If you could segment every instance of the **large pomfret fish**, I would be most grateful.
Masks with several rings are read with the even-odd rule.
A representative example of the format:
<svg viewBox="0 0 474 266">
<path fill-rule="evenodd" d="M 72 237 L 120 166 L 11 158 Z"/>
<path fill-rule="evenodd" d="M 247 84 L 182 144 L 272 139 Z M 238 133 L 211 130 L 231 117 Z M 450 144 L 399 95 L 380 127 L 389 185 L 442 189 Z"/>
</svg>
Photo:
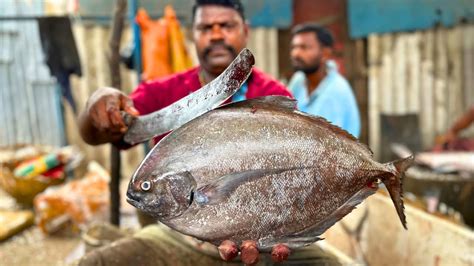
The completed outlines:
<svg viewBox="0 0 474 266">
<path fill-rule="evenodd" d="M 180 232 L 217 245 L 227 239 L 239 244 L 246 240 L 255 240 L 260 251 L 267 251 L 280 242 L 291 248 L 303 246 L 318 240 L 320 235 L 378 189 L 381 180 L 389 191 L 402 224 L 406 228 L 405 216 L 403 210 L 401 179 L 405 170 L 414 161 L 412 157 L 384 164 L 374 161 L 370 150 L 345 131 L 332 125 L 322 118 L 308 115 L 295 110 L 295 101 L 285 97 L 271 96 L 230 104 L 209 112 L 191 121 L 174 131 L 158 143 L 146 157 L 134 174 L 128 188 L 127 197 L 132 205 L 157 218 L 163 223 Z"/>
</svg>

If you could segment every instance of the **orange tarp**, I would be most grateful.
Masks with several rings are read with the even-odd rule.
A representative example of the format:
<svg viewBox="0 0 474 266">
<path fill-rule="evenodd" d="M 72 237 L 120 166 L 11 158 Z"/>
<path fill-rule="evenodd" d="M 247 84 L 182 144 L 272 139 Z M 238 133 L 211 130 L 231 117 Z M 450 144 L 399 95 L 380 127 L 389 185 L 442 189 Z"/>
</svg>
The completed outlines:
<svg viewBox="0 0 474 266">
<path fill-rule="evenodd" d="M 164 17 L 155 21 L 151 20 L 147 13 L 144 9 L 140 9 L 137 13 L 136 20 L 141 30 L 142 55 L 143 65 L 143 80 L 150 80 L 169 75 L 173 73 L 183 71 L 192 67 L 192 61 L 186 49 L 184 36 L 174 10 L 170 5 L 165 7 L 165 13 Z"/>
</svg>

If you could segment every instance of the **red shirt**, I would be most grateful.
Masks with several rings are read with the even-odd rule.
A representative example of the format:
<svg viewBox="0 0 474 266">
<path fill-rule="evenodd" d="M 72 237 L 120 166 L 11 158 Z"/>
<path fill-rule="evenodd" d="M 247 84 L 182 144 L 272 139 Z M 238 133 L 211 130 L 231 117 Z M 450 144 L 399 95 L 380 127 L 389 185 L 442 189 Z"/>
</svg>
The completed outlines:
<svg viewBox="0 0 474 266">
<path fill-rule="evenodd" d="M 160 79 L 140 84 L 130 96 L 133 101 L 135 108 L 143 115 L 156 111 L 168 106 L 202 87 L 198 77 L 199 67 L 195 68 Z M 246 95 L 246 99 L 272 95 L 277 95 L 293 97 L 284 85 L 267 75 L 260 70 L 253 68 L 252 73 L 247 81 L 248 89 Z"/>
<path fill-rule="evenodd" d="M 168 106 L 202 87 L 199 78 L 199 67 L 195 67 L 187 71 L 175 74 L 171 76 L 140 84 L 130 95 L 136 109 L 143 115 L 156 111 Z M 278 95 L 292 97 L 291 93 L 287 90 L 285 86 L 276 80 L 254 67 L 250 76 L 247 81 L 248 88 L 245 96 L 248 99 L 265 96 L 274 95 Z"/>
</svg>

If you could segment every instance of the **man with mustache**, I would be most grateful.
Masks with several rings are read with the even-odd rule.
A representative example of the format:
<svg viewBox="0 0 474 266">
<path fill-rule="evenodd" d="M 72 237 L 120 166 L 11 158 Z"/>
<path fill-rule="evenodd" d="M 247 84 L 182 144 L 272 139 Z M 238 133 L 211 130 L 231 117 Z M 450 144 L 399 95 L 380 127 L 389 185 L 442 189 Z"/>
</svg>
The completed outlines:
<svg viewBox="0 0 474 266">
<path fill-rule="evenodd" d="M 298 109 L 304 112 L 324 117 L 332 123 L 344 129 L 356 137 L 359 137 L 360 131 L 360 119 L 357 104 L 351 88 L 346 79 L 341 75 L 338 72 L 336 63 L 330 59 L 332 52 L 334 41 L 330 32 L 326 29 L 314 24 L 302 24 L 295 27 L 292 33 L 291 50 L 290 54 L 293 67 L 297 71 L 290 80 L 288 87 L 298 101 Z"/>
<path fill-rule="evenodd" d="M 161 109 L 177 101 L 205 85 L 221 74 L 246 45 L 249 34 L 249 27 L 246 23 L 242 4 L 237 0 L 197 0 L 193 8 L 193 24 L 192 29 L 193 37 L 196 47 L 200 65 L 187 71 L 154 81 L 143 83 L 136 88 L 129 97 L 118 90 L 111 88 L 101 88 L 91 95 L 84 110 L 79 117 L 79 125 L 82 138 L 89 144 L 96 145 L 107 143 L 113 143 L 123 146 L 122 140 L 127 128 L 120 114 L 121 110 L 135 116 L 139 114 L 144 115 Z M 232 97 L 232 101 L 236 101 L 263 96 L 273 95 L 292 96 L 282 84 L 268 76 L 258 69 L 254 68 L 249 78 L 239 91 Z"/>
<path fill-rule="evenodd" d="M 95 145 L 106 143 L 113 143 L 121 147 L 128 147 L 122 140 L 127 129 L 119 111 L 124 111 L 134 116 L 147 114 L 162 109 L 204 86 L 222 73 L 246 45 L 249 37 L 249 26 L 245 21 L 243 6 L 239 0 L 196 0 L 192 11 L 193 19 L 192 34 L 196 47 L 200 65 L 187 71 L 154 81 L 142 83 L 128 96 L 113 88 L 101 88 L 92 94 L 79 118 L 79 123 L 81 136 L 88 144 Z M 231 101 L 238 101 L 252 98 L 272 95 L 291 96 L 290 92 L 279 82 L 271 78 L 255 67 L 249 78 L 233 96 Z M 123 261 L 123 265 L 143 265 L 143 261 L 137 261 L 140 257 L 139 246 L 132 237 L 132 248 L 123 243 L 92 255 L 83 260 L 84 265 L 95 265 L 96 260 L 101 261 L 108 258 L 114 258 L 114 266 L 116 261 Z M 166 241 L 169 235 L 182 241 L 188 239 L 183 236 L 177 236 L 158 225 L 154 225 L 144 229 L 154 240 L 155 250 L 148 253 L 148 257 L 143 259 L 154 259 L 165 260 L 168 255 L 159 251 L 159 242 L 168 243 L 177 241 Z M 218 258 L 184 248 L 186 243 L 175 247 L 177 253 L 182 252 L 181 258 L 190 262 L 190 265 L 222 265 L 222 261 Z M 251 262 L 258 254 L 256 247 L 252 246 L 246 251 L 242 250 L 242 254 L 250 254 L 242 256 L 243 260 L 250 256 L 247 262 Z M 120 247 L 120 251 L 115 252 L 114 247 Z M 233 254 L 233 249 L 224 254 Z M 223 259 L 230 259 L 227 255 L 223 255 Z M 129 262 L 134 258 L 138 259 L 133 263 Z M 107 251 L 113 254 L 106 257 Z M 116 259 L 118 255 L 124 259 Z M 201 243 L 200 250 L 204 247 Z M 155 265 L 161 265 L 157 261 Z"/>
</svg>

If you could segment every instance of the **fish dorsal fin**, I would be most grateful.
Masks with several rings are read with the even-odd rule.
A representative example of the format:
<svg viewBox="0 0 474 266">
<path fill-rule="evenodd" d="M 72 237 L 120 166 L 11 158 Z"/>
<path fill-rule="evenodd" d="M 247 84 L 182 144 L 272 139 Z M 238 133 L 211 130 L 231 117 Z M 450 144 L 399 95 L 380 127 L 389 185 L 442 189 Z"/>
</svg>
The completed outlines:
<svg viewBox="0 0 474 266">
<path fill-rule="evenodd" d="M 292 111 L 296 109 L 296 100 L 290 98 L 285 96 L 266 96 L 264 97 L 260 97 L 232 103 L 226 104 L 217 109 L 236 108 L 243 108 L 247 107 L 249 108 L 256 109 L 264 107 L 269 108 L 267 107 L 271 107 L 288 110 Z"/>
<path fill-rule="evenodd" d="M 356 142 L 370 154 L 373 155 L 373 153 L 368 146 L 362 143 L 350 133 L 338 126 L 333 124 L 324 118 L 319 116 L 316 116 L 304 113 L 298 111 L 299 113 L 308 117 L 319 125 L 323 127 L 328 129 L 337 135 L 341 136 L 350 140 Z"/>
<path fill-rule="evenodd" d="M 196 189 L 195 196 L 197 204 L 215 204 L 221 202 L 221 200 L 227 197 L 241 185 L 266 176 L 270 175 L 277 174 L 288 171 L 294 170 L 297 168 L 286 168 L 282 169 L 259 169 L 247 170 L 239 172 L 231 173 L 223 176 L 211 182 Z"/>
<path fill-rule="evenodd" d="M 238 108 L 250 108 L 256 111 L 260 108 L 274 108 L 287 111 L 296 112 L 299 114 L 304 116 L 323 127 L 328 129 L 338 135 L 348 139 L 356 142 L 371 155 L 373 154 L 369 147 L 362 143 L 356 138 L 351 134 L 338 126 L 332 124 L 324 118 L 319 116 L 315 116 L 310 114 L 304 113 L 296 110 L 297 101 L 291 98 L 284 96 L 263 96 L 265 97 L 260 97 L 237 102 L 227 104 L 220 107 L 217 109 Z"/>
</svg>

